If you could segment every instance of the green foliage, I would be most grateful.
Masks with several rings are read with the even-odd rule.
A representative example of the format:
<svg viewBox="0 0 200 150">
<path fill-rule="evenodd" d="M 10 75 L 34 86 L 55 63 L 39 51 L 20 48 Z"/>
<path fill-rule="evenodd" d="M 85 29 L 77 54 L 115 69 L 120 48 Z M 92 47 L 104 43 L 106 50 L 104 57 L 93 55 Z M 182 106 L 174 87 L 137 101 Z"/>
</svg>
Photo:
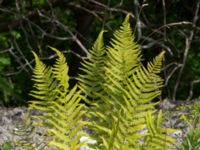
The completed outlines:
<svg viewBox="0 0 200 150">
<path fill-rule="evenodd" d="M 129 22 L 129 16 L 127 16 L 119 30 L 114 31 L 114 36 L 115 37 L 110 40 L 110 45 L 112 46 L 107 47 L 107 57 L 105 67 L 105 76 L 104 81 L 105 81 L 104 85 L 105 91 L 112 92 L 116 92 L 109 88 L 116 88 L 117 85 L 114 85 L 114 81 L 115 82 L 119 83 L 123 88 L 124 81 L 125 81 L 125 83 L 127 78 L 132 75 L 135 69 L 140 66 L 140 51 L 139 46 L 135 41 L 134 43 L 134 38 Z"/>
<path fill-rule="evenodd" d="M 197 129 L 191 129 L 184 139 L 183 138 L 183 142 L 180 148 L 177 149 L 180 150 L 200 150 L 200 128 L 195 128 Z"/>
<path fill-rule="evenodd" d="M 103 76 L 101 76 L 105 73 L 103 68 L 105 64 L 105 53 L 106 53 L 103 41 L 103 30 L 99 35 L 90 52 L 89 56 L 87 58 L 89 59 L 84 59 L 82 63 L 82 66 L 84 66 L 84 68 L 80 68 L 81 71 L 86 72 L 88 73 L 86 74 L 80 74 L 78 80 L 80 81 L 79 83 L 82 90 L 83 90 L 87 97 L 88 97 L 92 100 L 96 99 L 96 93 L 98 93 L 102 91 L 101 85 L 103 81 Z"/>
<path fill-rule="evenodd" d="M 50 48 L 57 53 L 58 57 L 54 66 L 46 66 L 43 62 L 39 60 L 38 56 L 33 52 L 35 59 L 36 64 L 35 66 L 34 73 L 32 79 L 34 82 L 34 89 L 29 94 L 35 99 L 30 102 L 29 109 L 31 110 L 35 109 L 39 110 L 43 112 L 42 116 L 41 114 L 33 117 L 39 120 L 36 123 L 37 126 L 42 126 L 47 128 L 47 133 L 45 134 L 53 139 L 46 145 L 48 146 L 54 146 L 58 149 L 62 149 L 67 150 L 71 149 L 76 150 L 84 143 L 80 143 L 79 140 L 81 136 L 81 130 L 84 124 L 82 120 L 82 116 L 85 112 L 83 109 L 84 105 L 79 103 L 81 99 L 80 95 L 80 91 L 78 91 L 76 86 L 71 90 L 68 89 L 69 85 L 68 82 L 69 78 L 68 73 L 68 67 L 66 63 L 65 58 L 62 53 L 55 49 L 56 48 Z"/>
<path fill-rule="evenodd" d="M 168 128 L 162 128 L 163 116 L 162 111 L 159 111 L 158 115 L 156 116 L 152 116 L 148 111 L 146 121 L 147 121 L 147 125 L 148 133 L 149 135 L 145 137 L 144 144 L 145 149 L 150 150 L 157 150 L 170 149 L 174 149 L 171 146 L 173 145 L 171 144 L 175 142 L 175 139 L 165 134 L 172 132 L 174 132 L 177 130 Z"/>
<path fill-rule="evenodd" d="M 183 105 L 178 107 L 177 109 L 185 111 L 187 113 L 184 113 L 181 117 L 181 118 L 185 123 L 186 124 L 192 129 L 195 128 L 200 128 L 200 101 L 198 100 L 196 100 L 192 103 Z"/>
<path fill-rule="evenodd" d="M 183 150 L 200 150 L 200 143 L 199 145 L 200 139 L 200 102 L 199 100 L 195 100 L 195 101 L 189 104 L 182 105 L 177 108 L 179 110 L 181 110 L 185 112 L 180 118 L 183 122 L 188 128 L 189 132 L 184 136 L 183 142 L 180 148 L 178 149 Z"/>
<path fill-rule="evenodd" d="M 16 105 L 20 105 L 19 101 L 16 101 L 20 99 L 18 95 L 20 93 L 21 95 L 21 92 L 22 88 L 19 88 L 17 87 L 21 85 L 24 88 L 22 89 L 26 89 L 28 81 L 26 84 L 19 84 L 20 82 L 25 80 L 25 76 L 27 79 L 27 75 L 24 76 L 22 80 L 19 75 L 17 78 L 19 79 L 15 80 L 15 77 L 11 76 L 6 76 L 6 74 L 11 74 L 13 73 L 17 63 L 13 64 L 14 59 L 16 60 L 16 58 L 14 58 L 8 54 L 5 52 L 0 53 L 0 95 L 0 105 L 9 106 Z M 21 38 L 21 34 L 18 32 L 14 30 L 9 31 L 11 32 L 6 33 L 2 33 L 0 34 L 0 38 L 1 48 L 6 50 L 8 49 L 9 51 L 7 52 L 12 53 L 11 51 L 13 50 L 12 47 L 10 49 L 10 40 L 8 40 L 12 37 L 16 39 L 20 39 Z M 13 55 L 15 55 L 14 52 Z"/>
<path fill-rule="evenodd" d="M 115 31 L 114 36 L 111 40 L 110 46 L 104 48 L 102 38 L 102 32 L 101 32 L 88 56 L 88 60 L 85 60 L 82 65 L 83 75 L 80 75 L 79 79 L 79 83 L 82 90 L 87 97 L 86 102 L 90 104 L 87 115 L 90 121 L 89 128 L 92 132 L 91 138 L 96 140 L 97 144 L 92 147 L 99 149 L 111 150 L 114 149 L 134 149 L 138 150 L 143 149 L 170 149 L 173 145 L 174 139 L 166 135 L 166 133 L 175 131 L 173 130 L 161 128 L 162 119 L 162 113 L 160 112 L 156 120 L 154 106 L 157 104 L 151 101 L 161 93 L 160 89 L 163 84 L 163 80 L 157 75 L 160 71 L 164 54 L 162 51 L 153 61 L 148 63 L 147 69 L 143 66 L 140 59 L 141 57 L 141 51 L 138 44 L 134 41 L 134 37 L 129 23 L 129 17 L 128 15 L 119 30 Z M 144 130 L 147 129 L 147 133 L 140 133 L 140 131 Z M 106 54 L 102 55 L 102 51 L 104 54 L 106 49 Z M 90 88 L 94 85 L 95 88 Z"/>
<path fill-rule="evenodd" d="M 21 34 L 18 32 L 13 30 L 12 32 L 11 30 L 11 35 L 16 39 L 17 39 L 21 38 Z"/>
<path fill-rule="evenodd" d="M 1 148 L 3 149 L 1 150 L 12 150 L 12 143 L 11 142 L 7 142 L 3 144 Z"/>
<path fill-rule="evenodd" d="M 96 149 L 107 150 L 165 150 L 175 149 L 173 144 L 176 140 L 167 134 L 176 130 L 162 127 L 163 117 L 162 112 L 157 112 L 154 107 L 157 103 L 151 101 L 161 94 L 160 88 L 163 86 L 163 80 L 159 75 L 163 57 L 165 52 L 162 52 L 147 64 L 147 68 L 142 65 L 141 60 L 141 51 L 139 46 L 134 40 L 129 21 L 129 16 L 127 16 L 120 29 L 115 32 L 114 36 L 111 40 L 110 46 L 105 47 L 103 43 L 103 30 L 99 35 L 88 55 L 88 59 L 83 61 L 82 66 L 83 75 L 79 75 L 79 86 L 81 90 L 78 90 L 76 85 L 69 91 L 69 84 L 68 67 L 65 58 L 61 52 L 54 48 L 50 47 L 57 54 L 58 58 L 53 66 L 46 66 L 33 51 L 36 64 L 34 70 L 32 79 L 34 82 L 33 90 L 29 93 L 34 99 L 30 101 L 29 110 L 36 109 L 42 111 L 42 115 L 32 116 L 37 120 L 35 125 L 47 128 L 46 135 L 52 139 L 45 145 L 50 146 L 54 146 L 59 150 L 77 150 L 85 143 L 79 142 L 80 137 L 85 134 L 81 131 L 83 127 L 89 128 L 92 133 L 88 135 L 91 139 L 95 139 L 97 143 L 90 146 Z M 79 102 L 83 98 L 90 106 L 87 107 Z M 85 114 L 87 121 L 83 121 L 83 114 Z"/>
<path fill-rule="evenodd" d="M 9 57 L 8 57 L 5 55 L 0 55 L 0 84 L 1 82 L 0 87 L 0 105 L 8 105 L 9 101 L 10 103 L 10 98 L 13 92 L 13 88 L 14 89 L 12 81 L 5 77 L 3 74 L 4 69 L 8 68 L 11 64 Z"/>
</svg>

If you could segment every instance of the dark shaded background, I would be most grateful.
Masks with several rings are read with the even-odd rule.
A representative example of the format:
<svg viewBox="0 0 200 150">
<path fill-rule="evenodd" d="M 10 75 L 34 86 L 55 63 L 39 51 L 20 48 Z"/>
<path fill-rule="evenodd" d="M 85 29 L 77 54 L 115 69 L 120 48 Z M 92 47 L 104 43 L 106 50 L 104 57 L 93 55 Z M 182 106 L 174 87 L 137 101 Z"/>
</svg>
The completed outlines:
<svg viewBox="0 0 200 150">
<path fill-rule="evenodd" d="M 79 72 L 78 68 L 80 65 L 80 60 L 86 56 L 86 51 L 91 47 L 101 29 L 109 31 L 105 35 L 105 43 L 108 43 L 113 31 L 119 27 L 127 13 L 131 13 L 131 21 L 134 32 L 144 54 L 143 63 L 151 59 L 155 56 L 162 50 L 166 50 L 166 55 L 161 74 L 165 80 L 165 85 L 163 89 L 163 98 L 169 98 L 171 101 L 195 99 L 199 97 L 200 79 L 200 31 L 199 10 L 200 0 L 130 0 L 40 0 L 36 1 L 32 0 L 0 0 L 0 93 L 0 105 L 10 106 L 26 105 L 29 98 L 28 95 L 32 84 L 30 79 L 34 65 L 34 61 L 31 52 L 33 50 L 37 53 L 44 62 L 51 65 L 56 56 L 52 51 L 48 49 L 48 45 L 55 47 L 63 52 L 67 58 L 69 67 L 69 73 L 71 77 L 70 83 L 72 87 L 76 82 L 75 78 Z"/>
</svg>

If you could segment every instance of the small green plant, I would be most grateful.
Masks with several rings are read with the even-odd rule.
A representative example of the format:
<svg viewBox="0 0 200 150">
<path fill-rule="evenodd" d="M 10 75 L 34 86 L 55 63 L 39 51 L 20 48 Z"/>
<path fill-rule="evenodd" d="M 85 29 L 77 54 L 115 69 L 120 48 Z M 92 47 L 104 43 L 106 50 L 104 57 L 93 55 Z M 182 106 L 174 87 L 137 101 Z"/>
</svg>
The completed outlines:
<svg viewBox="0 0 200 150">
<path fill-rule="evenodd" d="M 180 110 L 184 111 L 185 113 L 182 114 L 180 118 L 184 123 L 185 124 L 188 126 L 189 126 L 190 129 L 199 128 L 200 128 L 200 101 L 198 100 L 193 100 L 195 101 L 189 104 L 185 104 L 178 107 L 177 109 Z"/>
<path fill-rule="evenodd" d="M 187 137 L 184 137 L 182 144 L 180 148 L 177 149 L 180 150 L 200 150 L 200 128 L 195 128 L 197 129 L 190 129 L 189 133 L 185 136 Z"/>
<path fill-rule="evenodd" d="M 187 126 L 189 131 L 188 132 L 184 137 L 182 145 L 180 149 L 181 150 L 200 150 L 200 102 L 199 100 L 195 100 L 193 103 L 180 106 L 178 109 L 180 110 L 184 110 L 185 112 L 181 117 L 181 119 L 186 126 Z"/>
<path fill-rule="evenodd" d="M 5 142 L 1 147 L 2 150 L 12 150 L 13 149 L 12 142 L 8 141 L 9 142 Z"/>
</svg>

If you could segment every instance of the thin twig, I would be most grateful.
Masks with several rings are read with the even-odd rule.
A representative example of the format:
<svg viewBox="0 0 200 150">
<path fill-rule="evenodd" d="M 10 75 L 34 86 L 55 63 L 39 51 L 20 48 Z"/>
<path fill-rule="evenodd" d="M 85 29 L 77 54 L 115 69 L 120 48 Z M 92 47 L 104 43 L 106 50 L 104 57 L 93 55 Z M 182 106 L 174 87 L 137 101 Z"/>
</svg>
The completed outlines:
<svg viewBox="0 0 200 150">
<path fill-rule="evenodd" d="M 77 37 L 74 33 L 73 35 L 73 33 L 69 28 L 69 27 L 64 24 L 57 19 L 55 18 L 51 18 L 45 15 L 40 12 L 38 12 L 40 16 L 45 18 L 51 21 L 52 22 L 56 23 L 57 26 L 61 27 L 64 31 L 69 33 L 73 40 L 74 41 L 78 44 L 76 45 L 80 45 L 79 46 L 87 55 L 89 53 L 87 49 L 86 48 Z"/>
<path fill-rule="evenodd" d="M 166 25 L 167 24 L 166 21 L 166 7 L 165 0 L 162 0 L 163 12 L 163 24 Z M 166 41 L 167 40 L 166 35 L 166 28 L 164 28 L 164 33 L 163 38 L 164 36 L 164 41 Z"/>
<path fill-rule="evenodd" d="M 168 28 L 176 26 L 187 25 L 192 25 L 192 23 L 188 21 L 181 21 L 179 22 L 175 22 L 169 23 L 165 25 L 162 25 L 162 26 L 158 28 L 153 30 L 154 31 L 149 34 L 150 35 L 145 36 L 148 38 L 157 33 L 161 34 L 162 33 L 163 36 L 163 33 L 161 32 L 160 31 L 164 28 Z M 144 40 L 140 43 L 142 44 L 146 41 Z"/>
</svg>

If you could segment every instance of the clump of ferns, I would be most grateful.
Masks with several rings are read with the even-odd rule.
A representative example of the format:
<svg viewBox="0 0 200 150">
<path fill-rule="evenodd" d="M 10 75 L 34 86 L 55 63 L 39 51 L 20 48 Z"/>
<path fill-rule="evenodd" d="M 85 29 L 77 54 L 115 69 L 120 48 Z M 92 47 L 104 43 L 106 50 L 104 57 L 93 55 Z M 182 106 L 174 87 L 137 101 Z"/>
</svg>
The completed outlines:
<svg viewBox="0 0 200 150">
<path fill-rule="evenodd" d="M 176 140 L 166 133 L 176 131 L 172 129 L 161 128 L 162 120 L 162 112 L 159 112 L 157 117 L 155 116 L 156 112 L 154 107 L 157 103 L 151 101 L 161 93 L 160 89 L 163 84 L 163 80 L 159 75 L 163 57 L 165 52 L 161 52 L 153 61 L 148 63 L 147 68 L 144 67 L 141 62 L 141 51 L 139 45 L 135 42 L 129 22 L 129 17 L 128 15 L 119 30 L 115 31 L 114 38 L 111 39 L 110 46 L 104 46 L 103 41 L 103 32 L 100 33 L 95 43 L 88 56 L 88 59 L 83 61 L 81 70 L 85 72 L 78 77 L 79 85 L 83 92 L 85 97 L 85 100 L 89 105 L 87 118 L 90 120 L 89 128 L 92 132 L 91 138 L 97 140 L 97 145 L 91 146 L 97 149 L 134 149 L 138 150 L 143 149 L 173 149 L 173 144 Z M 141 133 L 144 129 L 147 133 Z M 142 138 L 144 142 L 140 142 Z"/>
<path fill-rule="evenodd" d="M 73 150 L 79 149 L 84 143 L 80 142 L 80 137 L 87 133 L 81 132 L 84 126 L 93 132 L 88 135 L 98 143 L 90 146 L 96 149 L 110 150 L 117 149 L 127 150 L 131 149 L 140 150 L 154 150 L 173 149 L 173 144 L 176 140 L 168 135 L 169 132 L 173 132 L 173 129 L 162 128 L 162 112 L 157 112 L 154 107 L 157 103 L 151 101 L 161 93 L 160 89 L 163 85 L 163 81 L 159 74 L 162 63 L 162 59 L 164 56 L 164 51 L 155 57 L 152 62 L 149 62 L 146 69 L 141 62 L 141 51 L 139 45 L 135 42 L 129 22 L 129 16 L 127 16 L 121 27 L 114 34 L 114 38 L 111 39 L 110 46 L 105 47 L 103 41 L 103 30 L 99 35 L 93 47 L 88 55 L 88 59 L 83 61 L 81 70 L 85 73 L 78 77 L 80 91 L 76 86 L 69 91 L 69 83 L 68 68 L 63 54 L 54 48 L 50 48 L 57 53 L 58 57 L 54 66 L 46 66 L 38 57 L 34 52 L 36 65 L 33 73 L 34 89 L 29 93 L 34 99 L 30 102 L 29 109 L 37 109 L 43 111 L 43 115 L 34 116 L 38 121 L 36 126 L 43 126 L 47 128 L 47 135 L 52 138 L 47 144 L 47 146 L 52 145 L 56 147 L 56 149 Z M 87 107 L 79 101 L 83 98 L 90 107 Z M 87 122 L 83 120 L 83 113 L 87 118 Z"/>
<path fill-rule="evenodd" d="M 58 57 L 54 65 L 52 66 L 46 66 L 33 51 L 35 58 L 36 63 L 32 79 L 34 82 L 33 90 L 29 93 L 34 99 L 30 101 L 29 110 L 34 110 L 34 109 L 42 111 L 42 114 L 33 116 L 37 120 L 34 125 L 44 127 L 47 129 L 45 135 L 51 138 L 46 142 L 46 147 L 52 146 L 59 150 L 75 150 L 80 148 L 83 144 L 83 142 L 79 142 L 80 137 L 84 135 L 82 129 L 85 123 L 82 119 L 82 117 L 85 112 L 84 108 L 84 104 L 79 103 L 81 99 L 80 90 L 75 86 L 69 91 L 69 84 L 68 67 L 64 55 L 55 48 L 49 47 L 54 51 L 55 51 Z"/>
</svg>

